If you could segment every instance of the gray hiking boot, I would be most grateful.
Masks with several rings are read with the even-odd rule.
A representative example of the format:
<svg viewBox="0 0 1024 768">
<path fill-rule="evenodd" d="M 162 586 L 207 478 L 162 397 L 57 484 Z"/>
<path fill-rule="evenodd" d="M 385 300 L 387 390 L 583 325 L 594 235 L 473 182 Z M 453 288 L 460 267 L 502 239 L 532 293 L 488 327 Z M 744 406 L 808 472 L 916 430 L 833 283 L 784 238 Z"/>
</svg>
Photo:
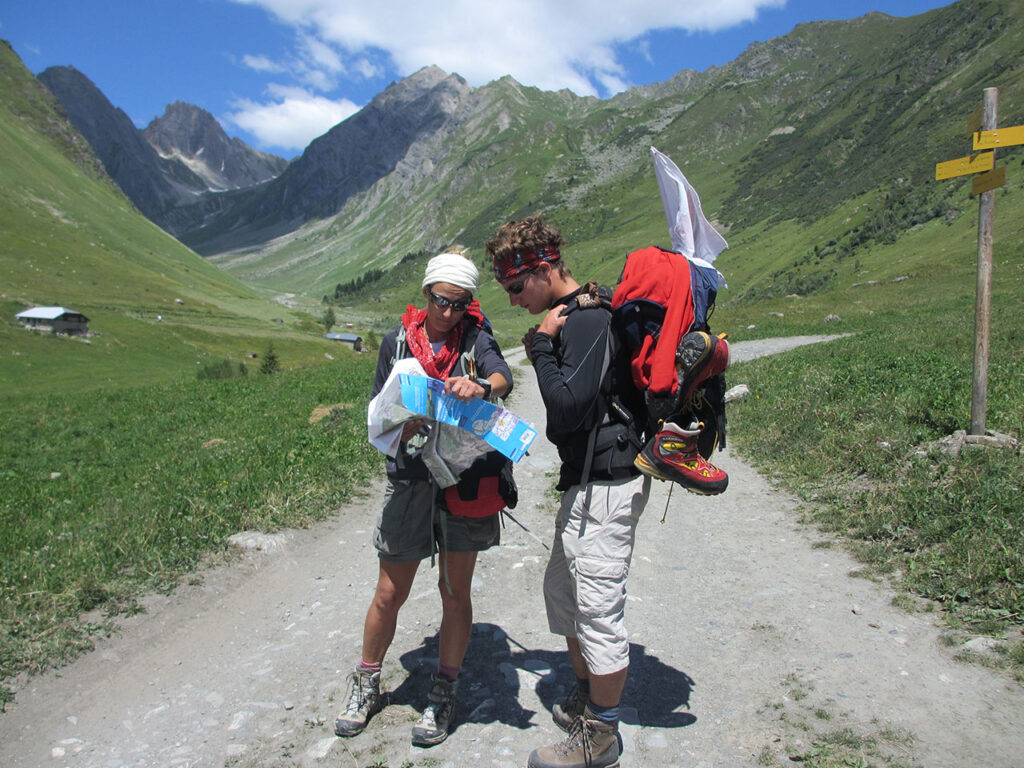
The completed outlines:
<svg viewBox="0 0 1024 768">
<path fill-rule="evenodd" d="M 349 694 L 344 708 L 335 721 L 335 734 L 340 737 L 350 737 L 362 732 L 372 716 L 383 708 L 384 699 L 380 691 L 380 672 L 362 672 L 357 669 L 349 677 Z"/>
<path fill-rule="evenodd" d="M 421 716 L 412 729 L 412 744 L 419 746 L 432 746 L 443 742 L 448 736 L 455 700 L 456 682 L 434 675 L 432 679 L 432 686 L 428 695 L 428 703 Z"/>
<path fill-rule="evenodd" d="M 588 702 L 588 697 L 579 687 L 578 683 L 574 683 L 563 701 L 555 703 L 552 710 L 552 718 L 555 724 L 565 732 L 569 732 L 574 721 L 583 714 Z"/>
<path fill-rule="evenodd" d="M 529 755 L 528 768 L 618 768 L 620 751 L 617 723 L 605 723 L 596 719 L 589 709 L 585 708 L 584 712 L 573 721 L 568 736 L 561 742 L 535 750 Z"/>
</svg>

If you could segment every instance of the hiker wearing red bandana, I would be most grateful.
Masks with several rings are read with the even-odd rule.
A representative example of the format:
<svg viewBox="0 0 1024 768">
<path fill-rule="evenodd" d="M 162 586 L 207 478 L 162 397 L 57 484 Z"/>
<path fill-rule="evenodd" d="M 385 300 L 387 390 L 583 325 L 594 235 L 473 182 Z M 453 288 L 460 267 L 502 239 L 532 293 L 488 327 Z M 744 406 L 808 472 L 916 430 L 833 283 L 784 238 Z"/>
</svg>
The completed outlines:
<svg viewBox="0 0 1024 768">
<path fill-rule="evenodd" d="M 558 449 L 562 465 L 557 489 L 563 493 L 543 589 L 550 632 L 564 637 L 577 681 L 564 700 L 553 705 L 553 722 L 569 734 L 563 741 L 532 751 L 528 768 L 612 768 L 619 765 L 618 723 L 620 698 L 628 675 L 629 645 L 624 620 L 626 585 L 637 523 L 648 497 L 649 481 L 633 466 L 640 442 L 628 426 L 609 418 L 603 382 L 626 381 L 630 375 L 628 356 L 607 356 L 611 314 L 604 311 L 571 311 L 599 294 L 596 285 L 580 286 L 561 259 L 562 235 L 538 216 L 504 224 L 486 244 L 497 278 L 512 303 L 544 319 L 523 337 L 525 349 L 534 366 L 547 417 L 546 436 Z M 622 390 L 621 403 L 628 412 L 639 413 L 643 403 L 629 399 L 641 397 L 634 386 Z"/>
<path fill-rule="evenodd" d="M 478 553 L 499 543 L 499 511 L 504 505 L 514 506 L 514 487 L 508 460 L 496 452 L 486 453 L 460 476 L 460 482 L 446 489 L 438 488 L 421 456 L 428 427 L 421 419 L 405 423 L 397 455 L 388 458 L 385 502 L 373 537 L 380 564 L 376 590 L 365 618 L 361 661 L 349 679 L 348 700 L 335 722 L 335 734 L 346 737 L 360 733 L 386 700 L 380 689 L 381 666 L 395 634 L 399 610 L 408 597 L 421 560 L 437 556 L 442 613 L 437 674 L 433 676 L 426 707 L 412 730 L 412 743 L 423 747 L 440 743 L 448 736 L 454 704 L 457 678 L 472 632 L 471 584 Z M 381 391 L 396 361 L 414 356 L 428 376 L 445 382 L 445 392 L 463 400 L 504 397 L 512 390 L 512 376 L 474 296 L 479 280 L 477 267 L 456 248 L 430 259 L 422 284 L 425 308 L 409 305 L 397 328 L 385 336 L 381 344 L 372 397 Z"/>
</svg>

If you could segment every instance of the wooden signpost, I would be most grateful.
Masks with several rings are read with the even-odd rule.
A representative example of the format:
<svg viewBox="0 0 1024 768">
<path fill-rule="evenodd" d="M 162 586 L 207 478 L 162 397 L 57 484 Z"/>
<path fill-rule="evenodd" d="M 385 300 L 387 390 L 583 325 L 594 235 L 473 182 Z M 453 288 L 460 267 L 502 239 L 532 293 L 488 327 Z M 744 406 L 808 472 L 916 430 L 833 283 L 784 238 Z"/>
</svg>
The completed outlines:
<svg viewBox="0 0 1024 768">
<path fill-rule="evenodd" d="M 972 138 L 972 148 L 976 154 L 936 164 L 936 181 L 971 174 L 980 174 L 972 179 L 972 195 L 979 196 L 978 246 L 974 357 L 970 435 L 982 435 L 986 433 L 987 386 L 989 353 L 992 270 L 992 244 L 995 189 L 1006 184 L 1006 167 L 994 168 L 996 148 L 1024 144 L 1024 126 L 997 128 L 998 88 L 985 88 L 983 104 L 968 119 L 968 132 Z"/>
</svg>

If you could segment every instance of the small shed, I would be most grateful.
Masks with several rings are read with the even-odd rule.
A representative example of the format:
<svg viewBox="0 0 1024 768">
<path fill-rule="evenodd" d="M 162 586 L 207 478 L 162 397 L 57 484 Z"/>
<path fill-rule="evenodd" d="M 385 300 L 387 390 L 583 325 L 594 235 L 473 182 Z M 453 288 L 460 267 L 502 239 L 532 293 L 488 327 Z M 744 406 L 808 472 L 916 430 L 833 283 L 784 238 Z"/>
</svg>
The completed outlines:
<svg viewBox="0 0 1024 768">
<path fill-rule="evenodd" d="M 326 338 L 348 344 L 357 352 L 362 351 L 363 347 L 363 338 L 353 333 L 337 333 L 331 332 L 326 334 Z"/>
<path fill-rule="evenodd" d="M 87 326 L 88 318 L 81 313 L 74 310 L 58 306 L 35 307 L 17 314 L 16 319 L 24 326 L 33 330 L 58 333 L 70 335 L 87 335 L 88 330 Z"/>
</svg>

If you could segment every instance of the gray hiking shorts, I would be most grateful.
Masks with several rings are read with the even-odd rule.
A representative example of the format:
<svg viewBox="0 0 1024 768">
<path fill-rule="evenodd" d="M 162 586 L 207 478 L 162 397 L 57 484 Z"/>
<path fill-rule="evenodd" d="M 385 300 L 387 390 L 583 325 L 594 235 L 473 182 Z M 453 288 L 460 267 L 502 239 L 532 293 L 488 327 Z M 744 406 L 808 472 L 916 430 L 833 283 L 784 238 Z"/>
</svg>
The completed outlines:
<svg viewBox="0 0 1024 768">
<path fill-rule="evenodd" d="M 550 631 L 556 634 L 577 638 L 589 672 L 602 675 L 615 673 L 629 665 L 629 643 L 624 621 L 627 579 L 633 551 L 636 528 L 649 495 L 650 479 L 642 476 L 623 480 L 595 482 L 587 486 L 573 485 L 563 494 L 552 550 L 544 580 L 544 595 Z"/>
<path fill-rule="evenodd" d="M 452 515 L 440 498 L 435 505 L 432 501 L 439 492 L 435 485 L 427 481 L 402 481 L 389 478 L 386 486 L 383 507 L 377 522 L 374 537 L 374 545 L 381 559 L 394 562 L 418 561 L 429 557 L 437 551 L 460 552 L 478 552 L 500 544 L 500 514 L 479 518 Z"/>
</svg>

